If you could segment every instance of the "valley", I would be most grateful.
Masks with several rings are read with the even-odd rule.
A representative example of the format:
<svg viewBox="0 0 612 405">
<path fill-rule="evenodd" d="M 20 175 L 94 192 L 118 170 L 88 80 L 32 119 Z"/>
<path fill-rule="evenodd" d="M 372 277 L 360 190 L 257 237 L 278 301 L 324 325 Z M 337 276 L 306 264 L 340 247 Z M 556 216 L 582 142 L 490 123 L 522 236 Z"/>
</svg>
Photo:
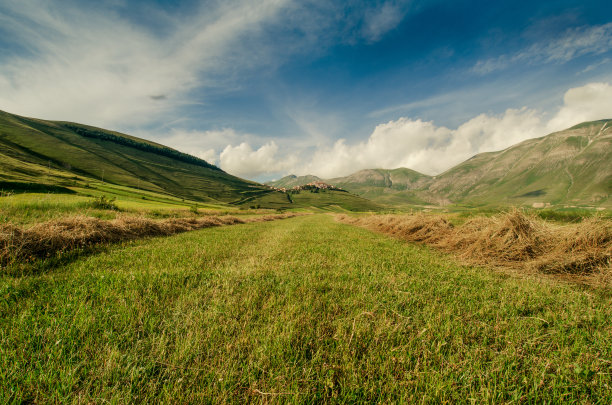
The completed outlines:
<svg viewBox="0 0 612 405">
<path fill-rule="evenodd" d="M 363 170 L 345 177 L 288 176 L 266 185 L 236 177 L 205 161 L 149 141 L 86 125 L 27 118 L 1 113 L 0 126 L 0 402 L 94 402 L 137 403 L 160 402 L 280 403 L 385 402 L 460 402 L 469 397 L 475 402 L 606 402 L 610 401 L 612 334 L 610 330 L 612 233 L 610 217 L 610 133 L 605 122 L 589 123 L 496 152 L 479 155 L 433 178 L 406 168 Z"/>
</svg>

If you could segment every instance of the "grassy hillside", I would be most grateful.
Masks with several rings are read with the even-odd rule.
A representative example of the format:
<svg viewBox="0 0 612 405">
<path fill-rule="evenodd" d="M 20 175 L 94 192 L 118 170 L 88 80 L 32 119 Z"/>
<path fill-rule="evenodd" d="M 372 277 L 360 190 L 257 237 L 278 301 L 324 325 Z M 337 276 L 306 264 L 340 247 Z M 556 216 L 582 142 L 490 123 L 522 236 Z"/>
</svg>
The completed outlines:
<svg viewBox="0 0 612 405">
<path fill-rule="evenodd" d="M 480 154 L 436 177 L 428 189 L 433 192 L 448 196 L 450 200 L 471 203 L 529 204 L 537 202 L 554 204 L 612 206 L 612 133 L 609 120 L 581 124 L 572 128 L 540 138 L 528 140 L 502 151 Z"/>
<path fill-rule="evenodd" d="M 230 205 L 245 207 L 287 209 L 313 207 L 328 209 L 335 207 L 339 210 L 376 210 L 378 205 L 348 193 L 337 193 L 304 195 L 293 200 L 285 194 L 260 184 L 235 177 L 202 160 L 159 144 L 119 133 L 79 124 L 32 119 L 0 112 L 0 190 L 5 191 L 43 193 L 48 192 L 77 194 L 81 196 L 99 196 L 101 191 L 122 199 L 152 199 L 162 203 L 208 206 Z"/>
<path fill-rule="evenodd" d="M 284 197 L 259 184 L 232 176 L 204 161 L 157 144 L 114 132 L 72 123 L 56 122 L 26 118 L 0 112 L 0 154 L 2 158 L 0 165 L 0 182 L 27 182 L 74 186 L 91 179 L 196 201 L 218 203 L 237 203 L 246 199 L 275 193 L 279 201 Z"/>
<path fill-rule="evenodd" d="M 558 208 L 575 206 L 612 207 L 612 120 L 601 120 L 579 124 L 569 129 L 535 139 L 531 139 L 501 151 L 479 154 L 440 175 L 432 177 L 404 168 L 390 170 L 380 169 L 363 170 L 348 176 L 331 179 L 324 181 L 379 203 L 398 205 L 460 204 L 466 206 L 544 205 L 549 204 Z M 299 182 L 300 178 L 292 177 L 291 182 Z"/>
<path fill-rule="evenodd" d="M 328 215 L 315 215 L 274 222 L 206 229 L 170 237 L 126 242 L 38 274 L 17 277 L 0 274 L 0 403 L 100 403 L 203 402 L 238 403 L 255 402 L 412 403 L 610 403 L 612 379 L 612 299 L 609 293 L 544 279 L 518 278 L 478 268 L 459 266 L 447 256 L 359 228 L 334 222 Z"/>
<path fill-rule="evenodd" d="M 430 181 L 430 177 L 410 169 L 402 168 L 389 170 L 383 169 L 372 169 L 362 170 L 351 175 L 327 180 L 331 184 L 377 202 L 393 205 L 401 205 L 410 204 L 417 205 L 430 203 L 432 198 L 425 192 L 420 190 Z"/>
<path fill-rule="evenodd" d="M 256 208 L 263 207 L 281 209 L 300 209 L 332 211 L 340 212 L 345 211 L 356 211 L 360 212 L 373 211 L 378 211 L 384 208 L 383 206 L 367 199 L 344 191 L 334 190 L 320 190 L 319 192 L 303 191 L 297 194 L 283 194 L 286 200 L 280 201 L 269 199 L 265 196 L 244 204 L 251 208 Z"/>
<path fill-rule="evenodd" d="M 425 204 L 438 200 L 438 197 L 430 195 L 426 192 L 421 190 L 428 182 L 431 177 L 406 168 L 400 168 L 391 170 L 381 169 L 366 169 L 345 177 L 341 177 L 324 180 L 316 176 L 311 175 L 301 176 L 289 175 L 275 181 L 265 183 L 278 188 L 284 187 L 289 188 L 306 184 L 315 181 L 323 181 L 362 197 L 380 204 L 398 206 L 410 204 L 416 205 Z"/>
</svg>

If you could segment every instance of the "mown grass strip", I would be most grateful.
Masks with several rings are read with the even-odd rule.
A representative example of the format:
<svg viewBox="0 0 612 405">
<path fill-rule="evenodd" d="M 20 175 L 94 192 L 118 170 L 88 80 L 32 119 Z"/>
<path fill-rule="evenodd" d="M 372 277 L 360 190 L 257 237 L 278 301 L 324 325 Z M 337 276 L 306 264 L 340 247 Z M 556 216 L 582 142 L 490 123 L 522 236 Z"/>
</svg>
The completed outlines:
<svg viewBox="0 0 612 405">
<path fill-rule="evenodd" d="M 361 226 L 397 237 L 407 241 L 424 243 L 454 254 L 467 263 L 507 268 L 521 271 L 573 276 L 575 280 L 608 287 L 612 285 L 612 221 L 605 218 L 589 218 L 580 223 L 560 225 L 547 222 L 517 210 L 488 217 L 480 216 L 474 217 L 459 225 L 454 225 L 441 215 L 380 215 L 358 216 L 340 215 L 336 217 L 340 222 Z"/>
<path fill-rule="evenodd" d="M 412 245 L 363 229 L 338 223 L 326 215 L 312 215 L 280 221 L 206 229 L 163 238 L 125 242 L 102 253 L 77 260 L 60 271 L 29 278 L 0 277 L 0 402 L 133 402 L 228 403 L 263 402 L 300 403 L 327 402 L 466 403 L 611 403 L 612 381 L 612 297 L 603 290 L 588 290 L 547 280 L 518 279 L 478 268 L 458 266 L 452 259 L 426 247 Z"/>
<path fill-rule="evenodd" d="M 292 213 L 241 218 L 233 216 L 213 216 L 182 218 L 173 218 L 162 220 L 154 220 L 141 216 L 134 216 L 124 215 L 112 220 L 105 220 L 93 217 L 77 216 L 43 223 L 28 227 L 20 227 L 9 223 L 0 225 L 0 266 L 8 266 L 15 263 L 53 257 L 77 249 L 81 249 L 104 243 L 111 243 L 151 236 L 167 236 L 188 231 L 218 226 L 240 224 L 289 218 L 298 215 Z"/>
</svg>

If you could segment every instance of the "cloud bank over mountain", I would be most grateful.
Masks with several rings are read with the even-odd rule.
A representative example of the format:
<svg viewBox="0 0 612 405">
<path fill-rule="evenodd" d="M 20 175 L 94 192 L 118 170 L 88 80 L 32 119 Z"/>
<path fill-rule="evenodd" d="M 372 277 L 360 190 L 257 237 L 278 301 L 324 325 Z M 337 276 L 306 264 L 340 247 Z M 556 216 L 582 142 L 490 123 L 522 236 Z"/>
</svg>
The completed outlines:
<svg viewBox="0 0 612 405">
<path fill-rule="evenodd" d="M 404 117 L 377 125 L 369 137 L 361 142 L 351 143 L 344 139 L 340 139 L 327 146 L 320 146 L 311 153 L 304 151 L 280 151 L 276 144 L 266 144 L 255 150 L 244 141 L 237 146 L 226 146 L 221 155 L 221 168 L 248 177 L 279 173 L 312 174 L 325 178 L 343 176 L 365 168 L 388 168 L 407 167 L 427 174 L 436 175 L 478 153 L 501 150 L 524 140 L 546 135 L 551 132 L 565 129 L 581 122 L 612 117 L 612 86 L 608 83 L 589 83 L 583 86 L 567 90 L 563 99 L 563 103 L 552 117 L 548 117 L 545 113 L 525 107 L 507 110 L 500 115 L 481 114 L 465 122 L 454 129 L 436 125 L 434 121 L 426 121 Z"/>
</svg>

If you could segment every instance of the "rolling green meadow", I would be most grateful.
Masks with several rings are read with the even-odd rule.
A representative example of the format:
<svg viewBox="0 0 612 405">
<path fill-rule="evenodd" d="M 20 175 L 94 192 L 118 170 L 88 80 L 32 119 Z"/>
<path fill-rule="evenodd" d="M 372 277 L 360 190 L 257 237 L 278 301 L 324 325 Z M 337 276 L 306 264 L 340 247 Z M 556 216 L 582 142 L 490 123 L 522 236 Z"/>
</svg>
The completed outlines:
<svg viewBox="0 0 612 405">
<path fill-rule="evenodd" d="M 557 403 L 612 404 L 612 303 L 610 261 L 612 226 L 607 206 L 608 174 L 595 178 L 591 189 L 570 185 L 555 204 L 532 206 L 544 191 L 529 194 L 517 211 L 508 212 L 507 200 L 452 201 L 435 191 L 461 180 L 478 190 L 485 190 L 470 177 L 456 177 L 476 163 L 472 160 L 436 180 L 408 169 L 366 170 L 333 180 L 341 189 L 279 190 L 319 179 L 313 176 L 286 176 L 280 183 L 265 185 L 235 177 L 200 159 L 129 135 L 78 124 L 33 119 L 0 112 L 0 404 L 93 403 L 296 403 L 505 403 L 512 404 Z M 578 155 L 602 150 L 596 162 L 605 161 L 610 133 L 591 125 L 581 135 L 594 141 L 569 150 L 566 133 L 541 141 Z M 512 154 L 480 156 L 482 172 Z M 578 166 L 567 177 L 580 184 Z M 597 200 L 573 198 L 574 189 Z"/>
<path fill-rule="evenodd" d="M 315 214 L 288 219 L 199 230 L 169 237 L 151 238 L 110 245 L 67 258 L 61 265 L 23 274 L 4 272 L 0 279 L 0 403 L 356 403 L 610 403 L 612 399 L 612 296 L 609 291 L 547 277 L 510 274 L 485 268 L 462 266 L 452 257 L 421 245 L 410 244 L 369 230 L 337 222 L 331 214 Z"/>
<path fill-rule="evenodd" d="M 0 0 L 0 405 L 263 404 L 414 405 L 612 405 L 612 1 L 262 0 L 104 0 L 100 1 Z"/>
</svg>

